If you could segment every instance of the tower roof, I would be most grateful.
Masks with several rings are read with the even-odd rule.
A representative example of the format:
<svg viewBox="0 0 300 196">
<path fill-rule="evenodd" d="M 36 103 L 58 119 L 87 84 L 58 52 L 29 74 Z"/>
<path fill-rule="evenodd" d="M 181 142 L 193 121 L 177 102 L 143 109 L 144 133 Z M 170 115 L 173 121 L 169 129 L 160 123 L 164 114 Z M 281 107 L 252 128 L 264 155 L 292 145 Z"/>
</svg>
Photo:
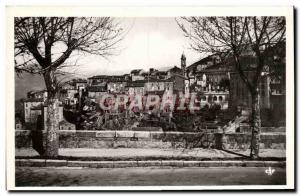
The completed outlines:
<svg viewBox="0 0 300 196">
<path fill-rule="evenodd" d="M 183 51 L 181 58 L 182 60 L 186 60 L 186 57 Z"/>
</svg>

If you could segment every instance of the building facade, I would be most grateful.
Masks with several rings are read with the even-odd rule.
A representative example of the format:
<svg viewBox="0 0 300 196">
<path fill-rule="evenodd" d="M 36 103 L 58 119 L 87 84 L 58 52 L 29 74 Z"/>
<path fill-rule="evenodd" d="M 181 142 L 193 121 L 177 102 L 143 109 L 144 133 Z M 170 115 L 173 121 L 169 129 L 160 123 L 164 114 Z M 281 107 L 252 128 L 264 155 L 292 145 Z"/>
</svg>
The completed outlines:
<svg viewBox="0 0 300 196">
<path fill-rule="evenodd" d="M 252 99 L 250 91 L 240 76 L 237 72 L 233 72 L 231 73 L 230 74 L 230 100 L 229 107 L 234 110 L 247 109 L 248 111 L 251 107 L 252 103 Z M 269 75 L 265 75 L 261 77 L 261 80 L 259 84 L 259 88 L 260 106 L 263 109 L 269 109 L 271 104 L 270 101 L 270 79 Z M 245 71 L 244 73 L 248 79 L 252 79 L 253 78 L 255 73 L 252 71 Z"/>
<path fill-rule="evenodd" d="M 141 95 L 141 96 L 145 94 L 145 87 L 146 81 L 144 80 L 139 80 L 135 81 L 131 81 L 126 83 L 126 87 L 125 87 L 127 94 L 131 96 L 136 95 Z"/>
<path fill-rule="evenodd" d="M 140 69 L 134 69 L 136 70 L 132 70 L 130 73 L 131 79 L 133 81 L 144 80 L 145 78 L 144 74 L 143 76 L 144 70 Z"/>
<path fill-rule="evenodd" d="M 229 75 L 231 67 L 221 61 L 219 55 L 210 55 L 210 56 L 203 58 L 189 66 L 186 69 L 185 91 L 191 93 L 197 93 L 200 101 L 200 107 L 208 106 L 217 105 L 221 106 L 221 109 L 228 109 L 229 95 Z"/>
<path fill-rule="evenodd" d="M 41 98 L 38 99 L 34 98 L 27 98 L 29 99 L 25 99 L 23 105 L 24 103 L 24 122 L 27 123 L 35 123 L 37 119 L 37 116 L 42 114 L 42 108 L 41 108 L 43 103 L 43 99 Z"/>
</svg>

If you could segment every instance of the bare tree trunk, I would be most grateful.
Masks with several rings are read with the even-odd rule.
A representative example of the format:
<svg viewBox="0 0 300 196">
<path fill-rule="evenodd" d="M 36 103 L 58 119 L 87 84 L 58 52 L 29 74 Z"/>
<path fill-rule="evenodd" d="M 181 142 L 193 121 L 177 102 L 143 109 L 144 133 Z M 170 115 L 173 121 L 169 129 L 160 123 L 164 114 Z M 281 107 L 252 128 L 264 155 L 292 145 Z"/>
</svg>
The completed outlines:
<svg viewBox="0 0 300 196">
<path fill-rule="evenodd" d="M 256 159 L 259 158 L 259 150 L 260 136 L 261 126 L 260 107 L 260 103 L 259 90 L 257 86 L 252 94 L 252 101 L 251 124 L 252 131 L 251 144 L 251 149 L 250 156 L 252 159 Z"/>
<path fill-rule="evenodd" d="M 44 74 L 44 77 L 47 89 L 48 94 L 47 105 L 46 124 L 45 131 L 46 129 L 46 146 L 45 153 L 44 155 L 48 157 L 57 157 L 58 155 L 59 143 L 59 136 L 57 132 L 59 129 L 59 103 L 57 98 L 56 87 L 55 83 L 56 81 L 53 71 L 52 73 L 51 71 Z"/>
<path fill-rule="evenodd" d="M 59 108 L 59 104 L 58 99 L 51 99 L 53 98 L 49 99 L 48 100 L 47 114 L 46 127 L 46 143 L 45 156 L 50 157 L 56 157 L 58 156 L 59 140 L 57 131 L 59 128 L 59 118 L 58 114 Z"/>
</svg>

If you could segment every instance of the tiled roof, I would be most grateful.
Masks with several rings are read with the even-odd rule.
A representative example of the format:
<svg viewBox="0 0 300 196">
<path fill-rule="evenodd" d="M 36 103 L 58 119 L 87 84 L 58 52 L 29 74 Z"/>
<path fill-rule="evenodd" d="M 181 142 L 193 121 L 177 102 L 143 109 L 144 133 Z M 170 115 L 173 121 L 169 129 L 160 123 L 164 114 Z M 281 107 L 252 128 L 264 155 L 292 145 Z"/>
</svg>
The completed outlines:
<svg viewBox="0 0 300 196">
<path fill-rule="evenodd" d="M 180 68 L 176 66 L 174 66 L 174 67 L 169 69 L 168 71 L 173 72 L 181 72 L 182 71 L 181 68 Z"/>
<path fill-rule="evenodd" d="M 39 104 L 39 105 L 31 107 L 30 109 L 33 110 L 41 110 L 42 108 L 42 104 Z"/>
<path fill-rule="evenodd" d="M 28 99 L 24 99 L 24 102 L 43 102 L 43 98 L 26 98 Z"/>
<path fill-rule="evenodd" d="M 120 81 L 125 81 L 125 76 L 127 75 L 97 75 L 99 76 L 94 76 L 87 79 L 100 79 L 108 81 L 117 81 L 122 82 Z"/>
<path fill-rule="evenodd" d="M 130 72 L 132 73 L 138 73 L 142 71 L 142 69 L 135 69 Z"/>
<path fill-rule="evenodd" d="M 97 75 L 95 76 L 90 77 L 87 79 L 105 79 L 109 77 L 110 76 L 104 75 Z"/>
<path fill-rule="evenodd" d="M 175 77 L 184 78 L 186 78 L 182 75 L 180 74 L 173 74 L 175 75 L 171 76 L 172 77 L 166 80 L 170 82 L 173 81 Z"/>
<path fill-rule="evenodd" d="M 212 55 L 208 56 L 199 60 L 187 67 L 187 70 L 192 70 L 196 69 L 198 65 L 206 64 L 208 62 L 212 60 Z"/>
<path fill-rule="evenodd" d="M 87 89 L 87 91 L 92 92 L 105 92 L 106 90 L 106 86 L 88 86 Z"/>
<path fill-rule="evenodd" d="M 168 80 L 164 79 L 148 78 L 150 79 L 146 80 L 145 79 L 146 83 L 149 82 L 168 82 Z"/>
<path fill-rule="evenodd" d="M 144 85 L 146 82 L 146 80 L 138 80 L 136 81 L 132 81 L 127 83 L 126 86 L 127 87 L 144 87 Z"/>
</svg>

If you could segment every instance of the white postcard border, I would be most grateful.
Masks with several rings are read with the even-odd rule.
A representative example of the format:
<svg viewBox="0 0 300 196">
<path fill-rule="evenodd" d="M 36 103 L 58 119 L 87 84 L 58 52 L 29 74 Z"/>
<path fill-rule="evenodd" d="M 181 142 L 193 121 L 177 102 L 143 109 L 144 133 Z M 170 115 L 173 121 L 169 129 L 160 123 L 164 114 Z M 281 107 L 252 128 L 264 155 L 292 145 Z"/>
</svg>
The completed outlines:
<svg viewBox="0 0 300 196">
<path fill-rule="evenodd" d="M 295 130 L 294 121 L 295 108 L 294 101 L 295 95 L 294 91 L 295 87 L 294 72 L 294 34 L 293 7 L 242 7 L 238 6 L 226 7 L 94 7 L 46 6 L 35 7 L 33 6 L 7 6 L 6 11 L 6 66 L 6 146 L 6 172 L 7 180 L 6 185 L 8 190 L 215 190 L 268 189 L 294 189 L 294 173 L 295 169 L 294 160 L 295 160 L 294 153 Z M 271 185 L 263 186 L 259 185 L 227 186 L 154 186 L 107 186 L 97 187 L 93 186 L 69 187 L 15 187 L 15 160 L 14 119 L 15 82 L 14 63 L 14 22 L 13 17 L 18 16 L 94 16 L 130 17 L 165 17 L 188 16 L 254 16 L 252 15 L 263 16 L 285 16 L 287 21 L 286 26 L 286 67 L 287 71 L 286 84 L 286 166 L 286 175 L 287 185 Z"/>
</svg>

